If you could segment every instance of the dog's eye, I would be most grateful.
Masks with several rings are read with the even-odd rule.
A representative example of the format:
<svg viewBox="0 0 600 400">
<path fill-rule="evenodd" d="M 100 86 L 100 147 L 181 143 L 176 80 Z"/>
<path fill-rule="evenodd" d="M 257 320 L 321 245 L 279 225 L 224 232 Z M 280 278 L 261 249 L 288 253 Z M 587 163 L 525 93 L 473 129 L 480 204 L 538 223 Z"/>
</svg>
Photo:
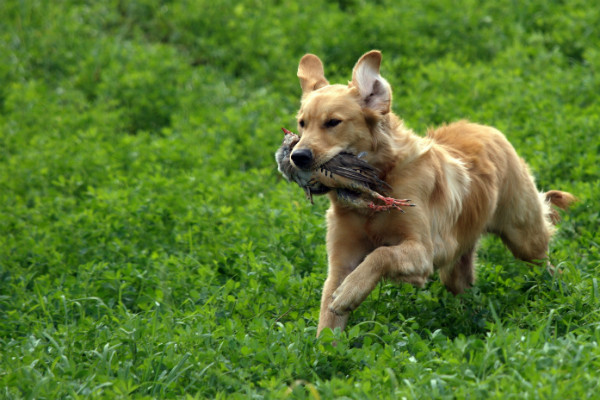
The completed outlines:
<svg viewBox="0 0 600 400">
<path fill-rule="evenodd" d="M 299 123 L 300 127 L 304 128 L 305 124 L 304 120 L 300 120 Z"/>
<path fill-rule="evenodd" d="M 338 119 L 331 119 L 327 121 L 326 121 L 324 125 L 327 128 L 331 128 L 336 126 L 340 124 L 342 121 Z"/>
</svg>

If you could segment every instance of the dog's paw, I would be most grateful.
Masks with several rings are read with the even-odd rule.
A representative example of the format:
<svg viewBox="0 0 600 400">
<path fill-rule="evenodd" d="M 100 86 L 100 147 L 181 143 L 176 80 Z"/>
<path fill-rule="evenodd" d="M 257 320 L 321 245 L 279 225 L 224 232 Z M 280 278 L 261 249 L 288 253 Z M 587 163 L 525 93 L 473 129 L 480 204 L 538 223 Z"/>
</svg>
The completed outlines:
<svg viewBox="0 0 600 400">
<path fill-rule="evenodd" d="M 353 308 L 351 308 L 345 303 L 339 300 L 339 297 L 332 296 L 332 301 L 329 306 L 328 310 L 338 316 L 343 316 L 353 310 Z"/>
<path fill-rule="evenodd" d="M 329 306 L 329 310 L 337 315 L 342 316 L 357 308 L 368 295 L 368 290 L 366 293 L 359 287 L 352 285 L 349 281 L 344 281 L 340 287 L 332 294 L 332 301 Z"/>
</svg>

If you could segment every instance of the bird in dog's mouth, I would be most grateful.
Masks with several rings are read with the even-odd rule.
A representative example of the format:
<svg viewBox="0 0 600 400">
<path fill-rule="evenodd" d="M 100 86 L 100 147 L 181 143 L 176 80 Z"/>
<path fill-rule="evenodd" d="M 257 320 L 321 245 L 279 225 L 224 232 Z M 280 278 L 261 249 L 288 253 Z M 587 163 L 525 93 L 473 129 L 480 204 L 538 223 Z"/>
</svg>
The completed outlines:
<svg viewBox="0 0 600 400">
<path fill-rule="evenodd" d="M 365 153 L 355 155 L 348 152 L 341 152 L 326 162 L 311 170 L 300 169 L 293 165 L 290 156 L 294 147 L 300 140 L 299 136 L 282 127 L 285 136 L 281 146 L 274 155 L 280 172 L 289 182 L 296 182 L 304 191 L 308 200 L 313 203 L 313 195 L 322 195 L 332 190 L 336 191 L 338 201 L 351 208 L 368 208 L 375 211 L 385 211 L 395 209 L 404 212 L 400 206 L 414 206 L 410 200 L 387 197 L 381 194 L 388 194 L 391 189 L 389 185 L 379 177 L 379 170 L 363 160 Z"/>
</svg>

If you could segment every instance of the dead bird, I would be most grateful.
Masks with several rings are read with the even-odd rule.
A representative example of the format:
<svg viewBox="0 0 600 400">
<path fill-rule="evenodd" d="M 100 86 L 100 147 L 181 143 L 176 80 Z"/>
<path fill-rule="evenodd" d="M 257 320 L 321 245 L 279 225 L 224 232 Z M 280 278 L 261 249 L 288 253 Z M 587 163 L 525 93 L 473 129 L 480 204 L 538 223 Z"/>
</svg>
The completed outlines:
<svg viewBox="0 0 600 400">
<path fill-rule="evenodd" d="M 370 208 L 375 211 L 385 211 L 393 208 L 404 212 L 400 206 L 415 206 L 407 198 L 402 200 L 384 196 L 380 193 L 387 194 L 391 188 L 387 183 L 379 178 L 379 171 L 361 158 L 366 154 L 362 153 L 357 156 L 349 153 L 343 152 L 334 157 L 314 170 L 307 171 L 296 168 L 290 159 L 290 155 L 294 147 L 299 141 L 299 136 L 282 127 L 285 136 L 282 144 L 275 154 L 279 172 L 290 182 L 296 182 L 305 192 L 307 198 L 313 203 L 313 195 L 325 194 L 331 190 L 335 190 L 340 201 L 353 208 Z M 384 203 L 375 205 L 375 200 Z"/>
</svg>

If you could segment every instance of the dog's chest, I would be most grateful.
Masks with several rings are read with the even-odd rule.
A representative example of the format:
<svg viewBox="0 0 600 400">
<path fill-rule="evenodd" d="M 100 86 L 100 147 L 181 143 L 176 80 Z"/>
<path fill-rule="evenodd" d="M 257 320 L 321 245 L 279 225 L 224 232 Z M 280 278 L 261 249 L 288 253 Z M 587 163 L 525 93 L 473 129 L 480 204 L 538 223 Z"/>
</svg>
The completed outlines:
<svg viewBox="0 0 600 400">
<path fill-rule="evenodd" d="M 382 246 L 391 246 L 399 244 L 405 237 L 403 230 L 399 228 L 399 223 L 393 214 L 395 211 L 387 212 L 377 213 L 365 218 L 363 226 L 363 231 L 366 237 L 374 248 Z"/>
</svg>

